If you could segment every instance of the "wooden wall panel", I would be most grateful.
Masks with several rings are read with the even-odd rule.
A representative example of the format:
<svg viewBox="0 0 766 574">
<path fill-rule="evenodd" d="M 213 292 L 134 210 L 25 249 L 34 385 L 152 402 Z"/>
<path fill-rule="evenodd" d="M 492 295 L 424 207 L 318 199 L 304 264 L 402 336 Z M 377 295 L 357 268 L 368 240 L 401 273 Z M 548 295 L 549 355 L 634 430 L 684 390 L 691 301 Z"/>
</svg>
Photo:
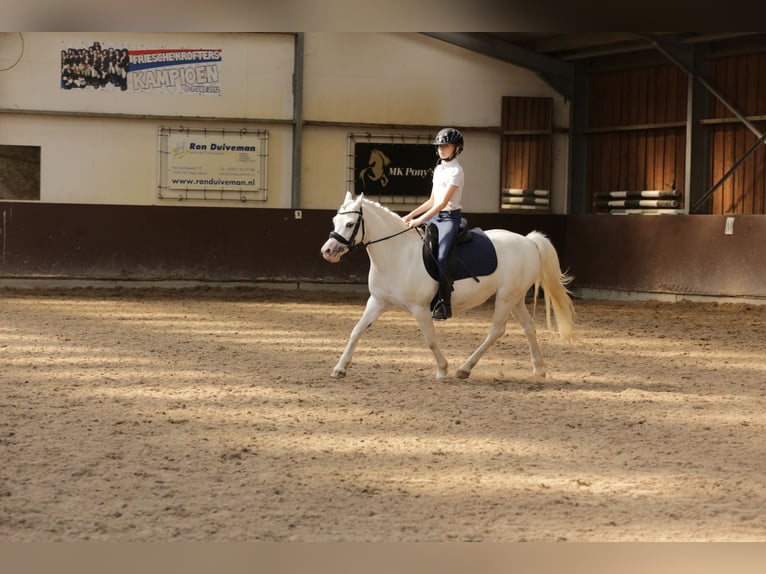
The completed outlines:
<svg viewBox="0 0 766 574">
<path fill-rule="evenodd" d="M 685 124 L 687 93 L 687 82 L 684 72 L 671 65 L 664 65 L 594 73 L 591 79 L 591 98 L 589 103 L 588 152 L 589 161 L 587 175 L 589 200 L 592 205 L 596 195 L 614 191 L 668 190 L 677 189 L 683 194 L 685 150 Z"/>
<path fill-rule="evenodd" d="M 754 53 L 718 57 L 711 60 L 712 84 L 745 116 L 762 132 L 766 131 L 766 53 Z M 766 152 L 763 145 L 738 166 L 729 178 L 723 181 L 713 194 L 710 203 L 710 214 L 766 214 Z M 718 100 L 714 99 L 711 105 L 710 118 L 707 123 L 710 138 L 709 187 L 721 182 L 724 175 L 741 160 L 757 140 L 757 136 Z"/>
<path fill-rule="evenodd" d="M 525 196 L 524 204 L 511 204 L 506 190 L 543 190 L 550 193 L 551 187 L 552 162 L 553 102 L 552 98 L 528 97 L 504 97 L 502 104 L 501 184 L 501 209 L 521 209 L 533 211 L 549 211 L 549 199 L 536 198 L 532 195 Z"/>
<path fill-rule="evenodd" d="M 588 166 L 589 188 L 592 193 L 620 190 L 661 190 L 680 189 L 683 184 L 685 148 L 684 131 L 677 129 L 662 129 L 653 134 L 622 133 L 618 134 L 594 134 L 589 141 L 589 159 Z"/>
<path fill-rule="evenodd" d="M 685 170 L 685 139 L 686 83 L 685 74 L 672 66 L 604 72 L 592 76 L 591 124 L 586 132 L 589 136 L 589 151 L 593 157 L 611 163 L 607 168 L 600 160 L 588 163 L 588 192 L 592 195 L 615 185 L 665 189 L 669 186 L 682 187 Z M 710 109 L 701 122 L 707 131 L 708 155 L 708 182 L 705 190 L 691 190 L 698 195 L 712 187 L 716 188 L 705 211 L 714 214 L 766 214 L 766 148 L 754 148 L 757 136 L 745 125 L 717 98 L 710 96 Z M 766 52 L 715 53 L 709 59 L 710 83 L 761 132 L 766 132 Z M 607 151 L 601 155 L 599 148 L 614 147 L 620 151 L 616 159 Z M 705 89 L 698 83 L 697 90 Z M 614 138 L 605 134 L 618 134 Z M 636 137 L 627 134 L 643 134 Z M 608 169 L 609 177 L 603 174 Z"/>
</svg>

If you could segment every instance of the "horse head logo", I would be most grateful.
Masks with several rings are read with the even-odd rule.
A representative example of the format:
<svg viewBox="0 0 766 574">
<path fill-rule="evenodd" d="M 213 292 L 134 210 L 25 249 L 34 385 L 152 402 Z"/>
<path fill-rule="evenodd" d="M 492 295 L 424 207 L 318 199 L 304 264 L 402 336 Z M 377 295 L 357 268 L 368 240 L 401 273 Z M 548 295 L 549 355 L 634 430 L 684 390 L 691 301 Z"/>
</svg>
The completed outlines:
<svg viewBox="0 0 766 574">
<path fill-rule="evenodd" d="M 376 148 L 371 151 L 367 167 L 361 170 L 358 177 L 363 187 L 368 183 L 377 182 L 382 187 L 386 187 L 389 181 L 391 159 L 379 149 Z"/>
</svg>

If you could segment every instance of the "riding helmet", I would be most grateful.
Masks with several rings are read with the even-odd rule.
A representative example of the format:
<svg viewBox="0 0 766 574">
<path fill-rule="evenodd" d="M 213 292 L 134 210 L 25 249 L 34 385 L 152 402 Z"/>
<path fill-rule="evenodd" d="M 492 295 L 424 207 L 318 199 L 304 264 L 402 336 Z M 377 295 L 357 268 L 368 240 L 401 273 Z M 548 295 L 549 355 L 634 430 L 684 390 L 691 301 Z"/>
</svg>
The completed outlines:
<svg viewBox="0 0 766 574">
<path fill-rule="evenodd" d="M 456 149 L 455 156 L 461 153 L 463 149 L 464 143 L 463 137 L 460 131 L 454 128 L 444 128 L 438 132 L 432 144 L 435 145 L 452 144 L 456 145 Z"/>
</svg>

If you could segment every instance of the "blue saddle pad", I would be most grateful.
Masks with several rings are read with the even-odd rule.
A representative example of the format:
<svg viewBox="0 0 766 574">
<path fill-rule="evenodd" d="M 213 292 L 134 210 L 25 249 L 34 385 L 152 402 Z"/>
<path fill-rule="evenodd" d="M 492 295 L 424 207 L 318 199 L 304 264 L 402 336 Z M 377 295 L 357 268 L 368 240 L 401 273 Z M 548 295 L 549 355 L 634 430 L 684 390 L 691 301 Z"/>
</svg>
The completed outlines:
<svg viewBox="0 0 766 574">
<path fill-rule="evenodd" d="M 494 273 L 497 268 L 497 256 L 494 246 L 489 238 L 481 228 L 470 228 L 470 240 L 461 240 L 455 244 L 449 258 L 449 270 L 453 281 L 468 278 L 485 276 Z M 433 279 L 438 280 L 438 272 L 436 262 L 429 245 L 425 244 L 423 251 L 423 260 L 428 273 Z"/>
</svg>

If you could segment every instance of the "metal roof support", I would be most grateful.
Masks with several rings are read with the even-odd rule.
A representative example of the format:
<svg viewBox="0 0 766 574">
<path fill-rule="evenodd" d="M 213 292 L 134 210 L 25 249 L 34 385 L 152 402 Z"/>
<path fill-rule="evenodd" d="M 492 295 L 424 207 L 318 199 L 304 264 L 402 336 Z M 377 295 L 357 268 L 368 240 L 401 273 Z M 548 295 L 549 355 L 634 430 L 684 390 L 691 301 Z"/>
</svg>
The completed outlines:
<svg viewBox="0 0 766 574">
<path fill-rule="evenodd" d="M 701 84 L 729 110 L 758 138 L 756 142 L 742 157 L 738 159 L 726 173 L 703 194 L 696 200 L 689 210 L 689 213 L 697 213 L 713 194 L 744 162 L 748 157 L 758 149 L 760 145 L 766 143 L 766 135 L 747 119 L 745 115 L 710 85 L 700 73 L 694 67 L 693 51 L 687 47 L 649 36 L 644 36 L 659 52 L 688 74 L 690 78 L 696 80 Z M 690 164 L 688 162 L 691 156 L 687 152 L 686 179 L 691 186 Z M 700 138 L 692 138 L 689 142 L 688 148 L 698 142 Z M 691 199 L 687 189 L 687 201 Z M 692 122 L 694 118 L 690 117 L 687 121 Z M 687 128 L 687 138 L 691 132 Z"/>
<path fill-rule="evenodd" d="M 438 39 L 469 50 L 537 72 L 541 78 L 566 99 L 571 101 L 574 91 L 574 74 L 572 65 L 562 61 L 521 47 L 488 34 L 478 33 L 423 33 L 424 35 Z"/>
<path fill-rule="evenodd" d="M 575 65 L 573 99 L 570 105 L 569 148 L 570 159 L 569 164 L 569 179 L 570 183 L 568 213 L 572 215 L 585 214 L 589 212 L 587 187 L 588 138 L 585 132 L 588 124 L 588 102 L 590 95 L 590 78 L 589 63 L 585 61 L 578 61 Z"/>
<path fill-rule="evenodd" d="M 666 40 L 648 36 L 644 36 L 656 49 L 677 66 L 699 82 L 715 97 L 760 139 L 764 134 L 751 122 L 732 104 L 721 94 L 717 91 L 700 74 L 695 74 L 693 66 L 693 51 L 684 45 L 683 47 L 676 43 L 671 43 Z"/>
<path fill-rule="evenodd" d="M 304 63 L 304 33 L 295 33 L 293 87 L 293 133 L 292 168 L 291 209 L 301 209 L 301 175 L 302 153 L 303 113 Z"/>
<path fill-rule="evenodd" d="M 708 163 L 710 155 L 710 133 L 702 124 L 702 120 L 705 116 L 709 106 L 710 98 L 710 93 L 696 84 L 693 76 L 689 74 L 687 86 L 687 110 L 684 183 L 684 205 L 687 213 L 691 213 L 690 207 L 702 196 L 703 190 L 707 187 L 708 175 Z M 696 75 L 707 75 L 709 65 L 706 57 L 710 51 L 709 44 L 694 46 L 693 68 Z"/>
<path fill-rule="evenodd" d="M 766 134 L 764 134 L 756 141 L 754 145 L 745 152 L 720 179 L 703 194 L 691 208 L 690 213 L 696 213 L 720 186 L 763 144 L 766 143 Z"/>
</svg>

